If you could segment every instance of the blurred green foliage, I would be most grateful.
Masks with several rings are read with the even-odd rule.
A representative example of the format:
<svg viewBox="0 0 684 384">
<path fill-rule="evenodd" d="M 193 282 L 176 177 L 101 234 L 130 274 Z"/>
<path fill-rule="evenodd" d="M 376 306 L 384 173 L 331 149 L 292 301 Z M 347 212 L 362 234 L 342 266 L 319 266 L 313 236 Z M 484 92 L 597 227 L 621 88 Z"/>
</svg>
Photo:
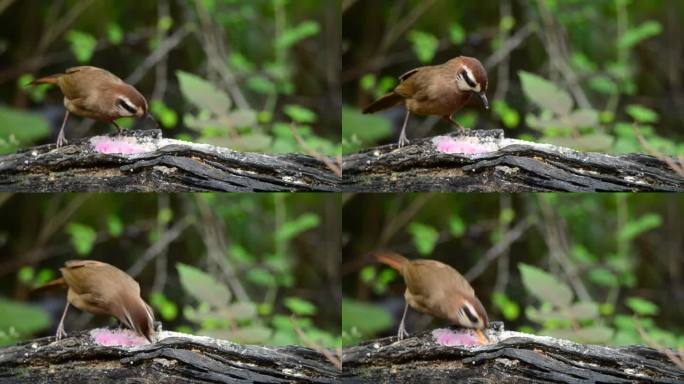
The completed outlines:
<svg viewBox="0 0 684 384">
<path fill-rule="evenodd" d="M 491 114 L 480 109 L 467 107 L 455 115 L 471 114 L 463 126 L 474 128 L 516 128 L 509 136 L 566 146 L 582 150 L 621 153 L 646 151 L 633 132 L 638 131 L 655 151 L 670 155 L 684 156 L 680 114 L 673 109 L 672 92 L 684 96 L 671 64 L 681 60 L 671 36 L 678 33 L 677 17 L 684 17 L 684 5 L 679 2 L 662 2 L 616 1 L 592 2 L 567 0 L 516 2 L 512 1 L 459 3 L 444 1 L 429 3 L 413 0 L 405 2 L 382 1 L 357 2 L 346 10 L 343 16 L 343 78 L 345 82 L 342 90 L 345 109 L 362 108 L 394 86 L 401 74 L 415 67 L 442 63 L 458 55 L 474 56 L 486 63 L 490 60 L 488 93 L 492 107 Z M 376 120 L 343 119 L 343 152 L 348 153 L 392 140 L 402 123 L 403 108 L 398 107 L 379 114 Z M 414 127 L 425 118 L 412 118 L 409 124 Z M 504 59 L 490 61 L 500 53 Z M 437 124 L 441 131 L 451 127 Z M 362 24 L 357 20 L 374 20 Z M 390 120 L 394 129 L 386 128 Z M 675 102 L 681 110 L 681 102 Z"/>
<path fill-rule="evenodd" d="M 329 106 L 339 97 L 335 77 L 331 77 L 331 68 L 339 69 L 337 51 L 328 42 L 340 24 L 326 17 L 327 8 L 336 3 L 331 0 L 266 0 L 244 1 L 224 0 L 175 2 L 166 0 L 144 4 L 131 0 L 105 0 L 88 4 L 84 2 L 57 3 L 29 0 L 12 4 L 0 13 L 0 41 L 5 43 L 10 54 L 5 64 L 11 74 L 0 80 L 0 90 L 5 106 L 0 106 L 0 152 L 6 153 L 38 143 L 50 141 L 50 133 L 59 129 L 64 111 L 60 92 L 45 86 L 26 86 L 34 77 L 63 72 L 67 68 L 78 65 L 93 65 L 105 68 L 124 79 L 135 73 L 135 85 L 148 99 L 151 111 L 166 131 L 165 136 L 228 147 L 242 151 L 279 152 L 306 152 L 295 139 L 289 127 L 293 122 L 308 149 L 327 155 L 339 155 L 339 114 Z M 32 119 L 16 120 L 19 113 L 28 114 Z M 17 22 L 34 27 L 26 32 Z M 20 92 L 11 88 L 15 77 Z M 134 121 L 126 118 L 126 127 L 133 127 Z M 70 127 L 83 119 L 75 117 Z M 160 50 L 170 48 L 166 55 Z"/>
<path fill-rule="evenodd" d="M 65 290 L 28 295 L 29 291 L 58 276 L 64 261 L 76 258 L 102 260 L 129 271 L 140 284 L 143 296 L 153 308 L 164 329 L 214 336 L 238 342 L 277 345 L 305 344 L 296 330 L 302 331 L 308 341 L 326 347 L 339 346 L 340 313 L 338 273 L 339 233 L 331 230 L 339 223 L 339 201 L 334 195 L 306 194 L 192 194 L 166 195 L 75 194 L 71 195 L 8 195 L 0 201 L 0 214 L 4 217 L 25 217 L 21 222 L 6 220 L 0 223 L 0 288 L 0 309 L 10 313 L 0 321 L 0 343 L 7 344 L 52 332 L 63 308 Z M 80 311 L 74 310 L 67 317 L 67 332 L 76 330 L 70 325 Z M 112 319 L 96 316 L 88 326 L 94 327 Z M 41 261 L 30 262 L 31 255 L 41 255 Z"/>
<path fill-rule="evenodd" d="M 645 344 L 640 329 L 663 347 L 684 347 L 684 314 L 681 307 L 670 305 L 684 297 L 684 285 L 679 277 L 684 268 L 679 230 L 684 224 L 684 196 L 652 194 L 527 194 L 517 195 L 495 194 L 436 194 L 356 195 L 347 200 L 343 208 L 343 238 L 349 239 L 343 248 L 343 326 L 344 344 L 351 344 L 382 335 L 394 334 L 403 308 L 404 281 L 394 270 L 374 262 L 366 255 L 375 250 L 389 248 L 412 258 L 424 257 L 448 263 L 468 277 L 488 312 L 491 321 L 504 321 L 506 329 L 560 337 L 580 342 L 614 345 Z M 407 318 L 411 334 L 420 331 L 410 318 L 420 316 L 411 309 Z M 367 325 L 370 313 L 383 319 Z M 433 327 L 438 320 L 416 322 Z"/>
</svg>

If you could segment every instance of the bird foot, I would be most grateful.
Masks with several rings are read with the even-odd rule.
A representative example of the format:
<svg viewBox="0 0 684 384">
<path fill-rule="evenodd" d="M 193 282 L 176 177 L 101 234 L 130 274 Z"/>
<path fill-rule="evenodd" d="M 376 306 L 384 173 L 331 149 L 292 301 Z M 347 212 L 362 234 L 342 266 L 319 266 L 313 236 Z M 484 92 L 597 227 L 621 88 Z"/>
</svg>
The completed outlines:
<svg viewBox="0 0 684 384">
<path fill-rule="evenodd" d="M 397 336 L 398 340 L 402 340 L 405 338 L 409 337 L 409 333 L 406 331 L 405 327 L 401 326 L 398 331 Z"/>
<path fill-rule="evenodd" d="M 398 148 L 401 148 L 406 145 L 410 143 L 405 134 L 401 134 L 403 135 L 400 135 L 398 143 L 397 142 Z"/>
<path fill-rule="evenodd" d="M 60 325 L 58 328 L 55 336 L 57 341 L 58 341 L 68 336 L 64 330 L 63 326 Z"/>
<path fill-rule="evenodd" d="M 65 145 L 66 144 L 68 144 L 68 140 L 65 138 L 63 134 L 60 134 L 57 139 L 56 143 L 56 147 L 59 148 Z"/>
</svg>

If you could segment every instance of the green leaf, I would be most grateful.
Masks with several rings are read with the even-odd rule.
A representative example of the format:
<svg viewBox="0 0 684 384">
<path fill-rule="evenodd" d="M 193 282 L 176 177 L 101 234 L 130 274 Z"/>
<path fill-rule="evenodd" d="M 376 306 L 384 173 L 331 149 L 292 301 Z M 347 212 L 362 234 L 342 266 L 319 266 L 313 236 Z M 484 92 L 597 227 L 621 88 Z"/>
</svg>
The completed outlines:
<svg viewBox="0 0 684 384">
<path fill-rule="evenodd" d="M 371 336 L 379 332 L 387 329 L 392 325 L 393 319 L 389 312 L 384 309 L 380 306 L 365 302 L 347 298 L 343 298 L 342 305 L 342 330 L 345 332 L 351 332 L 355 331 L 364 336 Z"/>
<path fill-rule="evenodd" d="M 360 279 L 365 283 L 370 283 L 375 279 L 376 273 L 375 267 L 371 265 L 372 266 L 367 266 L 363 268 L 360 272 Z"/>
<path fill-rule="evenodd" d="M 549 110 L 560 116 L 568 115 L 572 109 L 574 103 L 569 93 L 559 87 L 555 84 L 545 79 L 534 74 L 523 71 L 519 71 L 519 75 L 525 95 L 538 106 L 543 109 Z"/>
<path fill-rule="evenodd" d="M 255 304 L 251 302 L 236 302 L 225 308 L 225 316 L 236 321 L 244 321 L 248 320 L 255 319 L 257 315 L 257 308 Z"/>
<path fill-rule="evenodd" d="M 216 307 L 222 307 L 227 305 L 231 298 L 231 293 L 225 285 L 219 282 L 212 276 L 194 267 L 180 263 L 175 264 L 179 274 L 181 284 L 185 291 L 191 295 L 199 302 L 205 302 Z"/>
<path fill-rule="evenodd" d="M 651 37 L 658 35 L 662 32 L 662 25 L 656 21 L 651 20 L 645 22 L 638 27 L 629 29 L 624 35 L 622 35 L 618 41 L 618 47 L 622 49 L 628 49 L 642 41 Z"/>
<path fill-rule="evenodd" d="M 304 39 L 317 34 L 321 30 L 319 25 L 316 21 L 308 20 L 303 22 L 295 27 L 286 29 L 276 40 L 275 43 L 276 48 L 281 49 L 286 49 Z"/>
<path fill-rule="evenodd" d="M 342 134 L 345 142 L 352 142 L 360 144 L 358 145 L 344 148 L 346 152 L 353 151 L 388 137 L 392 134 L 392 130 L 390 120 L 383 116 L 371 114 L 363 114 L 358 110 L 344 106 L 342 109 Z"/>
<path fill-rule="evenodd" d="M 658 113 L 653 110 L 646 107 L 639 105 L 633 104 L 627 106 L 626 109 L 627 113 L 638 123 L 655 123 L 659 121 L 659 117 Z"/>
<path fill-rule="evenodd" d="M 0 121 L 3 121 L 0 125 L 0 153 L 8 153 L 16 151 L 16 149 L 23 147 L 45 137 L 49 136 L 50 130 L 48 123 L 45 119 L 36 114 L 26 112 L 16 109 L 0 106 Z"/>
<path fill-rule="evenodd" d="M 509 298 L 504 293 L 500 292 L 495 292 L 492 296 L 492 303 L 499 309 L 506 320 L 510 321 L 514 321 L 519 317 L 520 313 L 520 306 Z"/>
<path fill-rule="evenodd" d="M 492 109 L 499 117 L 507 128 L 513 128 L 519 125 L 520 121 L 520 114 L 515 110 L 511 108 L 507 105 L 505 101 L 501 100 L 494 100 L 492 103 Z"/>
<path fill-rule="evenodd" d="M 98 41 L 91 35 L 87 33 L 75 30 L 71 30 L 66 33 L 66 39 L 70 43 L 72 52 L 78 61 L 82 63 L 88 62 L 91 58 Z"/>
<path fill-rule="evenodd" d="M 453 23 L 450 28 L 449 32 L 450 40 L 454 45 L 458 45 L 462 44 L 465 40 L 466 34 L 465 30 L 462 25 L 461 25 L 457 23 Z"/>
<path fill-rule="evenodd" d="M 593 267 L 588 273 L 589 280 L 599 285 L 610 287 L 617 287 L 619 283 L 617 276 L 613 272 L 606 268 L 600 267 Z"/>
<path fill-rule="evenodd" d="M 169 321 L 175 320 L 178 315 L 178 308 L 175 303 L 164 296 L 164 294 L 160 292 L 153 292 L 150 296 L 150 303 L 158 312 L 164 320 Z"/>
<path fill-rule="evenodd" d="M 108 39 L 111 44 L 116 45 L 120 44 L 123 40 L 124 34 L 123 30 L 119 24 L 113 22 L 108 25 L 107 30 L 107 35 Z"/>
<path fill-rule="evenodd" d="M 262 268 L 257 267 L 253 267 L 248 270 L 245 276 L 246 276 L 247 280 L 257 285 L 269 287 L 272 287 L 276 285 L 275 281 L 273 278 L 272 274 L 268 271 Z"/>
<path fill-rule="evenodd" d="M 599 312 L 597 303 L 592 302 L 578 302 L 566 309 L 565 314 L 574 319 L 578 321 L 588 320 L 595 319 L 599 317 Z"/>
<path fill-rule="evenodd" d="M 428 255 L 433 251 L 439 236 L 439 232 L 433 227 L 424 224 L 413 222 L 408 227 L 408 232 L 413 235 L 413 241 L 416 248 L 421 255 Z"/>
<path fill-rule="evenodd" d="M 316 114 L 312 111 L 308 109 L 298 105 L 289 104 L 291 105 L 285 105 L 283 108 L 284 113 L 294 121 L 298 123 L 312 123 L 316 122 L 317 118 Z"/>
<path fill-rule="evenodd" d="M 284 304 L 293 314 L 304 316 L 308 316 L 316 314 L 317 310 L 315 305 L 310 302 L 300 298 L 296 297 L 288 297 L 284 299 Z"/>
<path fill-rule="evenodd" d="M 618 234 L 618 240 L 622 242 L 630 241 L 642 233 L 657 228 L 663 223 L 660 215 L 656 213 L 648 213 L 637 219 L 629 221 L 621 228 Z"/>
<path fill-rule="evenodd" d="M 646 316 L 653 315 L 657 315 L 659 311 L 658 306 L 652 302 L 638 297 L 631 297 L 626 299 L 626 305 L 633 311 L 638 315 L 642 315 Z"/>
<path fill-rule="evenodd" d="M 276 241 L 287 241 L 295 237 L 301 233 L 317 227 L 320 222 L 318 215 L 311 213 L 305 213 L 295 219 L 287 221 L 281 225 L 281 227 L 276 230 L 275 237 Z"/>
<path fill-rule="evenodd" d="M 18 280 L 22 283 L 26 285 L 30 284 L 34 277 L 34 269 L 30 266 L 25 266 L 20 268 L 17 274 Z"/>
<path fill-rule="evenodd" d="M 432 34 L 426 32 L 415 30 L 413 30 L 408 33 L 408 39 L 412 44 L 413 49 L 420 62 L 427 63 L 433 59 L 439 44 L 439 40 Z"/>
<path fill-rule="evenodd" d="M 568 285 L 558 280 L 555 276 L 544 271 L 536 267 L 519 262 L 518 266 L 521 274 L 523 284 L 529 293 L 535 296 L 543 302 L 550 303 L 557 307 L 565 307 L 569 306 L 573 298 L 573 294 Z"/>
<path fill-rule="evenodd" d="M 45 310 L 38 306 L 11 301 L 0 297 L 0 311 L 3 315 L 0 318 L 0 345 L 6 345 L 15 343 L 21 337 L 25 337 L 37 332 L 47 329 L 50 323 L 50 316 Z"/>
<path fill-rule="evenodd" d="M 158 119 L 161 124 L 164 128 L 172 128 L 177 125 L 178 121 L 178 116 L 176 111 L 166 106 L 162 100 L 152 100 L 150 103 L 150 110 Z"/>
<path fill-rule="evenodd" d="M 193 104 L 198 108 L 207 110 L 217 115 L 223 115 L 227 113 L 231 106 L 231 102 L 228 96 L 223 92 L 207 81 L 193 74 L 188 73 L 178 70 L 176 74 L 178 78 L 181 91 L 186 100 Z"/>
<path fill-rule="evenodd" d="M 66 232 L 70 234 L 72 243 L 78 255 L 86 255 L 90 253 L 92 249 L 97 236 L 96 231 L 92 227 L 73 222 L 67 225 Z"/>
<path fill-rule="evenodd" d="M 261 75 L 256 74 L 251 76 L 247 79 L 247 86 L 252 90 L 256 92 L 268 95 L 276 94 L 277 91 L 276 86 L 271 80 L 266 77 Z"/>
<path fill-rule="evenodd" d="M 450 233 L 456 238 L 460 237 L 464 234 L 466 229 L 466 225 L 464 221 L 460 216 L 455 215 L 453 216 L 452 216 L 449 222 Z"/>
<path fill-rule="evenodd" d="M 124 225 L 120 217 L 114 214 L 110 214 L 107 219 L 107 223 L 108 233 L 113 237 L 118 237 L 122 234 L 124 229 Z"/>
</svg>

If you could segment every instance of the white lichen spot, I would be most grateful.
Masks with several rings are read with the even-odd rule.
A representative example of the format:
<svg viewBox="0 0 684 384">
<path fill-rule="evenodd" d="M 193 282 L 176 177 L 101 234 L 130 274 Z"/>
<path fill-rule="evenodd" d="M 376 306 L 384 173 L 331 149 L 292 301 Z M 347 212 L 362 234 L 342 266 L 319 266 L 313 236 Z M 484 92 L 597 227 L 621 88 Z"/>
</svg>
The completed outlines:
<svg viewBox="0 0 684 384">
<path fill-rule="evenodd" d="M 38 152 L 34 150 L 34 151 L 31 152 L 31 155 L 35 157 L 36 156 L 38 156 Z"/>
<path fill-rule="evenodd" d="M 294 182 L 294 178 L 290 176 L 283 176 L 282 180 L 286 182 L 290 183 Z"/>
<path fill-rule="evenodd" d="M 31 346 L 32 349 L 36 349 L 38 348 L 38 344 L 36 343 L 32 343 Z"/>
<path fill-rule="evenodd" d="M 379 157 L 381 154 L 381 152 L 377 150 L 376 149 L 373 153 L 373 156 Z"/>
<path fill-rule="evenodd" d="M 379 343 L 374 343 L 373 346 L 373 348 L 378 349 L 381 347 Z"/>
</svg>

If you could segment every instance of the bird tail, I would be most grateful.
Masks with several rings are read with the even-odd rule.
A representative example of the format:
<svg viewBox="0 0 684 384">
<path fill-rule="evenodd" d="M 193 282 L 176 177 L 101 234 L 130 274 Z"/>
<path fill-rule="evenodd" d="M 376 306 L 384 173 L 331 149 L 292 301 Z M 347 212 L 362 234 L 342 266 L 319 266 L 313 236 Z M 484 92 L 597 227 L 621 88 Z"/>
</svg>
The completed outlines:
<svg viewBox="0 0 684 384">
<path fill-rule="evenodd" d="M 403 100 L 403 97 L 398 94 L 394 92 L 389 92 L 365 108 L 361 111 L 365 114 L 372 113 L 389 108 L 396 105 Z"/>
<path fill-rule="evenodd" d="M 55 279 L 44 284 L 38 287 L 31 290 L 31 293 L 35 293 L 44 291 L 57 287 L 65 286 L 67 284 L 66 283 L 63 277 L 62 277 Z"/>
<path fill-rule="evenodd" d="M 390 251 L 384 250 L 382 251 L 378 251 L 373 254 L 377 261 L 387 265 L 401 273 L 402 271 L 402 267 L 410 261 L 403 256 L 397 253 Z"/>
<path fill-rule="evenodd" d="M 49 84 L 57 84 L 59 79 L 64 74 L 55 74 L 36 79 L 29 83 L 28 85 Z"/>
</svg>

